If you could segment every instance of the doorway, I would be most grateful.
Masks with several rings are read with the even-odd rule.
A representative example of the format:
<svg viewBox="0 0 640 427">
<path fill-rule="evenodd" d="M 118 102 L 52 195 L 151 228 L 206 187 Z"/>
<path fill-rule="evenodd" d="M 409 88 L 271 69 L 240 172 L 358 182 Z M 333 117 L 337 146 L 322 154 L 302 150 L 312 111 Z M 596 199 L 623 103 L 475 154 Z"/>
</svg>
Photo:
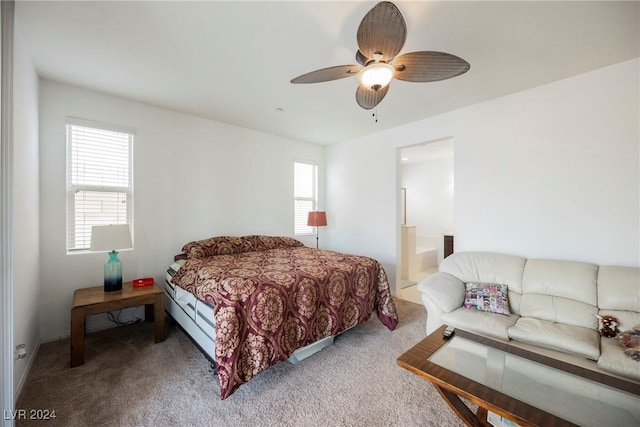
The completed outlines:
<svg viewBox="0 0 640 427">
<path fill-rule="evenodd" d="M 438 265 L 444 257 L 444 235 L 450 236 L 454 233 L 453 208 L 454 175 L 453 170 L 454 159 L 453 138 L 449 138 L 399 149 L 400 162 L 398 175 L 400 196 L 399 223 L 400 247 L 398 257 L 399 262 L 398 297 L 421 304 L 420 294 L 416 284 L 438 271 Z"/>
</svg>

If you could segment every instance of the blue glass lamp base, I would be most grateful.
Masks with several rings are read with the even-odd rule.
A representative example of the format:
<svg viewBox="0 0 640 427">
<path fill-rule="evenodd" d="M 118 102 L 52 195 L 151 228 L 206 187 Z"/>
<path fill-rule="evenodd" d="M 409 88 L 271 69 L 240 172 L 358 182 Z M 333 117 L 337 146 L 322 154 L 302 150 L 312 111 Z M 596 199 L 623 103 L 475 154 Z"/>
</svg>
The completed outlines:
<svg viewBox="0 0 640 427">
<path fill-rule="evenodd" d="M 109 253 L 109 260 L 105 263 L 104 268 L 104 292 L 111 292 L 118 291 L 122 289 L 122 262 L 118 259 L 116 250 Z"/>
</svg>

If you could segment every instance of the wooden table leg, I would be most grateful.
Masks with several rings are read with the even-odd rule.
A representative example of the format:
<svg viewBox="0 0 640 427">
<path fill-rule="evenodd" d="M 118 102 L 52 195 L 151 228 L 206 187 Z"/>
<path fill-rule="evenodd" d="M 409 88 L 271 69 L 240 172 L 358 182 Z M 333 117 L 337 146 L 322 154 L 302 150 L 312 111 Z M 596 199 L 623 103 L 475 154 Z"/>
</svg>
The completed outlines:
<svg viewBox="0 0 640 427">
<path fill-rule="evenodd" d="M 165 339 L 165 324 L 164 301 L 164 294 L 160 293 L 155 296 L 155 301 L 153 305 L 154 309 L 155 329 L 155 343 L 163 342 Z"/>
<path fill-rule="evenodd" d="M 458 395 L 444 388 L 434 384 L 435 387 L 442 397 L 458 416 L 467 426 L 474 427 L 493 427 L 485 420 L 481 419 L 468 408 L 461 400 Z"/>
<path fill-rule="evenodd" d="M 70 352 L 71 356 L 70 363 L 71 368 L 85 364 L 84 363 L 85 319 L 86 317 L 83 308 L 73 308 L 71 312 L 71 321 L 70 344 Z"/>
<path fill-rule="evenodd" d="M 479 406 L 476 412 L 476 417 L 481 420 L 483 421 L 487 421 L 488 415 L 488 411 L 487 409 Z"/>
</svg>

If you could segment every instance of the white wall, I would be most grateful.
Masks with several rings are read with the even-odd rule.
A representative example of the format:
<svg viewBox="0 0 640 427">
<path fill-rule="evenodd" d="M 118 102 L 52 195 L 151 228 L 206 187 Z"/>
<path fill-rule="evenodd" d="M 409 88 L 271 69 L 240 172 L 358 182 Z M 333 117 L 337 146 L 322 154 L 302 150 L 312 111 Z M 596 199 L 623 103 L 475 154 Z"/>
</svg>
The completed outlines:
<svg viewBox="0 0 640 427">
<path fill-rule="evenodd" d="M 38 301 L 40 289 L 39 276 L 39 167 L 38 124 L 38 77 L 21 35 L 19 25 L 16 25 L 14 35 L 14 72 L 13 99 L 14 103 L 13 122 L 13 173 L 14 279 L 14 299 L 13 303 L 14 323 L 14 345 L 24 344 L 28 357 L 14 362 L 14 388 L 17 396 L 26 376 L 27 370 L 31 363 L 39 345 L 40 331 Z"/>
<path fill-rule="evenodd" d="M 454 178 L 455 183 L 454 208 L 456 251 L 483 250 L 516 254 L 528 257 L 543 257 L 584 261 L 601 264 L 640 265 L 639 82 L 639 60 L 635 59 L 571 78 L 559 81 L 331 147 L 327 151 L 327 210 L 332 212 L 334 226 L 328 232 L 332 247 L 378 257 L 388 269 L 387 273 L 394 279 L 399 243 L 399 208 L 398 147 L 453 137 L 455 141 Z"/>
<path fill-rule="evenodd" d="M 185 243 L 217 235 L 267 234 L 292 236 L 293 230 L 293 159 L 313 160 L 319 163 L 320 171 L 324 169 L 323 147 L 244 129 L 127 100 L 48 81 L 40 81 L 41 200 L 42 300 L 41 335 L 46 341 L 68 335 L 73 291 L 78 288 L 101 285 L 106 254 L 67 254 L 65 242 L 66 209 L 65 196 L 65 116 L 71 116 L 136 128 L 134 148 L 134 250 L 120 252 L 124 280 L 152 276 L 158 281 L 163 280 L 166 268 Z M 100 315 L 88 320 L 88 329 L 97 329 L 106 324 L 104 316 Z M 323 192 L 320 188 L 320 206 L 324 206 Z M 313 246 L 315 238 L 310 238 L 304 242 Z M 142 316 L 142 308 L 135 313 Z"/>
</svg>

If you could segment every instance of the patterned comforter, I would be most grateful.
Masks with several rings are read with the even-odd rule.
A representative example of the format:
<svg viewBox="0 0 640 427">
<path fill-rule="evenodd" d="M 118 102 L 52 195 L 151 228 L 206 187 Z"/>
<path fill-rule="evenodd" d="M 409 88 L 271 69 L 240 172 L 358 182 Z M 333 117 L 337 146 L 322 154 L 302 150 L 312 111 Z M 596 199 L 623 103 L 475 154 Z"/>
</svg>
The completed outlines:
<svg viewBox="0 0 640 427">
<path fill-rule="evenodd" d="M 239 386 L 269 367 L 287 359 L 297 349 L 325 337 L 339 333 L 368 320 L 375 308 L 379 320 L 391 330 L 397 326 L 398 318 L 385 272 L 379 262 L 367 257 L 350 255 L 298 246 L 245 252 L 188 259 L 173 278 L 174 283 L 214 307 L 216 339 L 215 354 L 222 400 L 232 394 Z"/>
</svg>

